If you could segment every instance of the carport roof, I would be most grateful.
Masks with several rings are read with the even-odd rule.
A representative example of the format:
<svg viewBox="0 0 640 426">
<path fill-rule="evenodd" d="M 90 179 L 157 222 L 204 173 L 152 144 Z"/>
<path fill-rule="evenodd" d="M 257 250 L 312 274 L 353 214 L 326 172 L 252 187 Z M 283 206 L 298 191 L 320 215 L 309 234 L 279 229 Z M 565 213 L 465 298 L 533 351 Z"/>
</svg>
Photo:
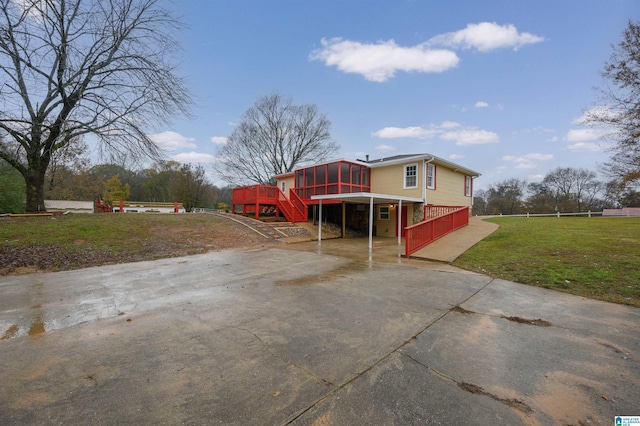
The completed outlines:
<svg viewBox="0 0 640 426">
<path fill-rule="evenodd" d="M 331 194 L 310 196 L 312 200 L 339 200 L 352 203 L 370 203 L 372 198 L 374 204 L 394 203 L 399 202 L 421 203 L 425 201 L 420 198 L 406 197 L 388 194 L 382 194 L 362 192 L 358 193 Z"/>
</svg>

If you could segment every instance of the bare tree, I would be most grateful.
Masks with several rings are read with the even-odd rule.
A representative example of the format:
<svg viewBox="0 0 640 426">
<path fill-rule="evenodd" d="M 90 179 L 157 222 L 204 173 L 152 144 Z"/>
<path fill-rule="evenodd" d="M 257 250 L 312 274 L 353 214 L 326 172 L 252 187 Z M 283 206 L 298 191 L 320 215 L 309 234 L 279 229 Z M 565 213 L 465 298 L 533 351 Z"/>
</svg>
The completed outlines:
<svg viewBox="0 0 640 426">
<path fill-rule="evenodd" d="M 146 126 L 164 121 L 177 114 L 188 113 L 191 101 L 183 80 L 176 75 L 171 56 L 178 46 L 171 34 L 181 26 L 169 13 L 158 5 L 159 0 L 0 0 L 0 158 L 20 172 L 26 183 L 26 211 L 44 211 L 44 184 L 46 171 L 55 152 L 62 149 L 73 140 L 89 134 L 97 137 L 101 151 L 109 155 L 126 156 L 130 159 L 146 156 L 157 158 L 162 153 L 147 135 Z"/>
<path fill-rule="evenodd" d="M 547 189 L 549 193 L 553 195 L 557 211 L 565 211 L 580 212 L 602 202 L 597 198 L 603 193 L 604 187 L 603 183 L 597 180 L 595 173 L 586 169 L 564 168 L 556 168 L 545 176 L 542 182 L 543 187 Z"/>
<path fill-rule="evenodd" d="M 606 165 L 610 175 L 623 184 L 635 185 L 640 184 L 640 23 L 635 23 L 630 21 L 623 34 L 623 40 L 613 48 L 613 52 L 602 73 L 605 80 L 605 85 L 600 92 L 607 106 L 602 108 L 595 108 L 590 111 L 587 117 L 587 123 L 594 125 L 604 125 L 612 129 L 612 133 L 606 136 L 618 142 L 612 150 L 612 159 Z"/>
<path fill-rule="evenodd" d="M 227 143 L 220 148 L 218 154 L 221 158 L 217 171 L 224 180 L 234 185 L 246 183 L 273 184 L 273 175 L 290 172 L 300 165 L 326 160 L 337 151 L 338 147 L 330 138 L 330 122 L 326 115 L 320 113 L 315 105 L 293 105 L 291 99 L 284 98 L 277 94 L 273 94 L 258 99 L 255 104 L 244 113 L 239 124 L 229 138 Z"/>
<path fill-rule="evenodd" d="M 526 181 L 515 178 L 511 178 L 497 183 L 489 187 L 486 192 L 487 199 L 485 208 L 488 214 L 505 214 L 507 215 L 518 214 L 522 213 L 524 188 L 526 187 Z"/>
</svg>

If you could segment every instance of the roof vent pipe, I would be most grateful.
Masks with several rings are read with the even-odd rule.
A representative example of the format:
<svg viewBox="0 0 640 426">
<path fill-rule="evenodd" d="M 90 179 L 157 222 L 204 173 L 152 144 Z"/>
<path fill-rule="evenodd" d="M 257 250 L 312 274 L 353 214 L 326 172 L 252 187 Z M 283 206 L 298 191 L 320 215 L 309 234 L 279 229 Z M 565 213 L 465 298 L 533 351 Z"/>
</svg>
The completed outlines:
<svg viewBox="0 0 640 426">
<path fill-rule="evenodd" d="M 366 154 L 365 159 L 366 157 L 366 162 L 369 162 L 369 154 Z"/>
</svg>

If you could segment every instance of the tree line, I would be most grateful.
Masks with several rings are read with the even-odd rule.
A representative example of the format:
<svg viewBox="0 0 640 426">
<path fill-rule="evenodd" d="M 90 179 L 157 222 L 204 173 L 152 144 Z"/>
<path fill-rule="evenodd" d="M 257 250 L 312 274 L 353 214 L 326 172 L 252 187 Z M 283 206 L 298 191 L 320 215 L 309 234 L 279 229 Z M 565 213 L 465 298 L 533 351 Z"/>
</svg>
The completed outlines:
<svg viewBox="0 0 640 426">
<path fill-rule="evenodd" d="M 46 173 L 44 191 L 45 199 L 66 200 L 94 200 L 98 198 L 117 207 L 119 200 L 158 202 L 181 202 L 187 212 L 197 208 L 211 208 L 227 209 L 231 202 L 232 187 L 219 187 L 211 183 L 206 176 L 205 169 L 199 165 L 183 164 L 173 161 L 159 162 L 140 170 L 134 170 L 115 164 L 100 164 L 91 166 L 87 160 L 77 159 L 70 163 L 56 164 Z M 0 213 L 20 213 L 25 211 L 24 194 L 25 194 L 24 181 L 18 172 L 0 161 Z"/>
<path fill-rule="evenodd" d="M 533 214 L 570 213 L 593 211 L 601 211 L 606 208 L 633 207 L 640 207 L 640 193 L 626 185 L 621 185 L 615 180 L 607 182 L 600 181 L 594 172 L 586 169 L 566 168 L 560 167 L 548 173 L 542 181 L 529 183 L 525 180 L 514 178 L 498 182 L 490 186 L 486 189 L 477 191 L 474 196 L 473 215 L 512 215 L 529 213 Z"/>
</svg>

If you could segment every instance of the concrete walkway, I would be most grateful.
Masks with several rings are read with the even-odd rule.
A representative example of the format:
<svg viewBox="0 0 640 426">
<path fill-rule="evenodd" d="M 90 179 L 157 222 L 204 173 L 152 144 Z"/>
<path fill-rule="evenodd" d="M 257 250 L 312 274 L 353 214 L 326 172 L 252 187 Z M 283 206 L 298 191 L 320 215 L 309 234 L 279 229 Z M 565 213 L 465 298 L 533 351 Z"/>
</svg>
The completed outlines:
<svg viewBox="0 0 640 426">
<path fill-rule="evenodd" d="M 466 251 L 498 229 L 499 225 L 485 221 L 477 217 L 471 217 L 469 221 L 469 225 L 465 227 L 446 235 L 423 248 L 412 254 L 411 257 L 416 258 L 450 263 L 454 261 Z"/>
</svg>

